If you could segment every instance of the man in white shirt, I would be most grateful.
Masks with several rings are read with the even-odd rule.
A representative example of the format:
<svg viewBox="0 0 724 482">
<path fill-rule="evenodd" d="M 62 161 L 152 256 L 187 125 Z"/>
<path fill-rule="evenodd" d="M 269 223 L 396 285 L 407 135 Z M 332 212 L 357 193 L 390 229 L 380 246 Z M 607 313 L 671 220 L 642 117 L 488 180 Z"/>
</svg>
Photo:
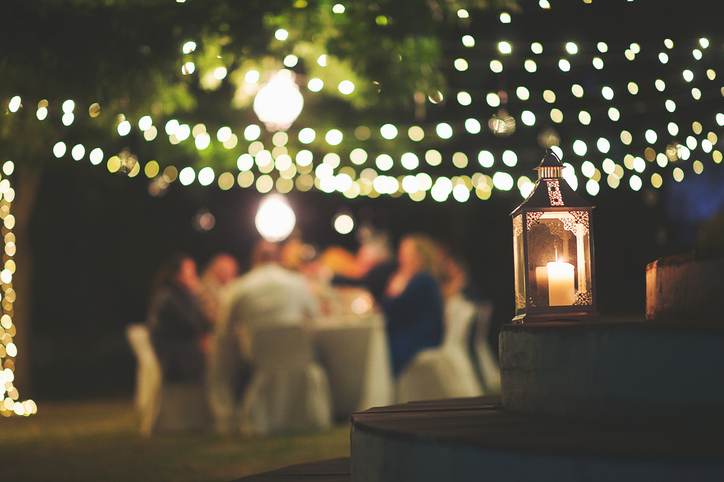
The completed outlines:
<svg viewBox="0 0 724 482">
<path fill-rule="evenodd" d="M 305 278 L 299 274 L 284 268 L 278 264 L 280 250 L 277 245 L 261 240 L 254 249 L 252 256 L 252 269 L 227 287 L 222 315 L 215 330 L 210 365 L 210 403 L 215 416 L 217 431 L 226 432 L 234 428 L 234 414 L 237 402 L 236 380 L 243 365 L 248 365 L 249 341 L 257 330 L 271 327 L 302 325 L 313 319 L 318 312 L 318 306 Z"/>
<path fill-rule="evenodd" d="M 254 249 L 252 269 L 242 277 L 230 284 L 226 294 L 227 306 L 227 322 L 240 327 L 252 334 L 256 329 L 279 325 L 301 324 L 315 316 L 318 310 L 316 301 L 305 278 L 299 274 L 284 268 L 278 264 L 280 250 L 277 245 L 262 240 Z"/>
</svg>

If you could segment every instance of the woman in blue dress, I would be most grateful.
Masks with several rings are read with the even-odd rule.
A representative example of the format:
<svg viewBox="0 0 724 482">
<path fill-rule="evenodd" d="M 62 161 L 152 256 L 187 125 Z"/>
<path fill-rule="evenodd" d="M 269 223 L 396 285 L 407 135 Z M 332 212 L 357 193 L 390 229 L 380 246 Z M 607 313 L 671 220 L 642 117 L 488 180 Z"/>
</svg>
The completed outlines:
<svg viewBox="0 0 724 482">
<path fill-rule="evenodd" d="M 390 278 L 381 304 L 386 318 L 386 328 L 394 376 L 397 378 L 419 351 L 440 345 L 443 331 L 443 303 L 439 285 L 437 279 L 440 267 L 440 251 L 436 243 L 427 237 L 420 235 L 410 235 L 401 240 L 398 255 L 398 268 Z"/>
</svg>

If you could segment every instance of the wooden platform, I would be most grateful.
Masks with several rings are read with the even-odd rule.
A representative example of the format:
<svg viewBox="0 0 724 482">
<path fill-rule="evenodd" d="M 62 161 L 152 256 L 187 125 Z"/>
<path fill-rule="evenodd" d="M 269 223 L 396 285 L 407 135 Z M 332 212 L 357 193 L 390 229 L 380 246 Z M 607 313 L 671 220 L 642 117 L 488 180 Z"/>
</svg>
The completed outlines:
<svg viewBox="0 0 724 482">
<path fill-rule="evenodd" d="M 353 416 L 352 447 L 352 482 L 442 481 L 465 482 L 486 479 L 498 482 L 515 481 L 638 481 L 646 480 L 669 481 L 689 480 L 706 481 L 724 481 L 724 425 L 720 421 L 680 422 L 673 418 L 650 420 L 640 418 L 610 422 L 578 422 L 560 418 L 517 414 L 503 411 L 497 399 L 475 398 L 432 402 L 420 402 L 370 410 Z"/>
<path fill-rule="evenodd" d="M 262 474 L 255 475 L 239 479 L 235 482 L 298 482 L 302 481 L 311 482 L 350 482 L 350 458 L 335 459 L 291 466 Z"/>
<path fill-rule="evenodd" d="M 652 480 L 663 482 L 690 480 L 704 482 L 724 480 L 724 423 L 719 419 L 696 422 L 683 422 L 677 418 L 578 422 L 562 418 L 515 414 L 503 411 L 498 400 L 493 398 L 473 398 L 410 403 L 368 410 L 354 415 L 352 421 L 352 457 L 290 467 L 239 480 L 245 482 L 477 482 L 481 480 L 555 482 L 638 482 Z"/>
</svg>

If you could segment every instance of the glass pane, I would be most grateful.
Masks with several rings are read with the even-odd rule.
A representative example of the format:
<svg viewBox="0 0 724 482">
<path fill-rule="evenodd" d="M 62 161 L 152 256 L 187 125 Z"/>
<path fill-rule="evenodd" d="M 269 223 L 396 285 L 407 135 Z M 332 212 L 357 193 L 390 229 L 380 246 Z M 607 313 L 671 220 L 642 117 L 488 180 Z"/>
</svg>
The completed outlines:
<svg viewBox="0 0 724 482">
<path fill-rule="evenodd" d="M 576 305 L 592 305 L 590 254 L 589 215 L 587 211 L 560 211 L 558 212 L 539 212 L 527 213 L 528 237 L 528 271 L 530 292 L 529 300 L 533 307 L 568 307 Z"/>
<path fill-rule="evenodd" d="M 526 305 L 525 301 L 526 297 L 525 280 L 525 262 L 523 250 L 523 238 L 522 213 L 513 219 L 513 243 L 514 275 L 515 301 L 516 315 L 523 311 Z"/>
</svg>

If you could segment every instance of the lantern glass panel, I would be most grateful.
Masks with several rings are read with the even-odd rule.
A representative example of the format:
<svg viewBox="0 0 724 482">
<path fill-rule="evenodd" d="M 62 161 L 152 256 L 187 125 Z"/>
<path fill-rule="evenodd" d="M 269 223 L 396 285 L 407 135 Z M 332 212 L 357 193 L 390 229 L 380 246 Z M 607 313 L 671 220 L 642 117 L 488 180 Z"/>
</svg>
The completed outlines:
<svg viewBox="0 0 724 482">
<path fill-rule="evenodd" d="M 514 276 L 515 298 L 515 310 L 517 315 L 525 311 L 526 305 L 525 261 L 524 252 L 523 227 L 523 215 L 519 214 L 513 218 L 513 230 L 514 234 L 513 239 Z"/>
<path fill-rule="evenodd" d="M 589 219 L 589 211 L 535 211 L 526 213 L 527 242 L 529 293 L 528 304 L 535 308 L 584 306 L 592 304 L 592 284 Z"/>
</svg>

